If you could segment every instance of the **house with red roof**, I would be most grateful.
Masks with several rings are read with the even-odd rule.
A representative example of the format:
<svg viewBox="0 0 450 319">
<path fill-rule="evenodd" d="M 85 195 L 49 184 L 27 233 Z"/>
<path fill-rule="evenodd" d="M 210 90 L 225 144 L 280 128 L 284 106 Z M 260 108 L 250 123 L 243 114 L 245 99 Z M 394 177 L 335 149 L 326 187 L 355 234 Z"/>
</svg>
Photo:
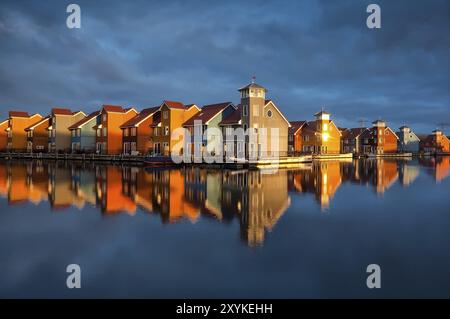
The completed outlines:
<svg viewBox="0 0 450 319">
<path fill-rule="evenodd" d="M 160 112 L 159 110 L 160 106 L 153 107 L 144 109 L 138 114 L 120 126 L 122 133 L 123 146 L 122 148 L 124 154 L 148 154 L 153 153 L 153 140 L 152 138 L 155 127 L 152 125 L 160 120 Z"/>
<path fill-rule="evenodd" d="M 364 127 L 360 127 L 358 128 L 347 128 L 342 130 L 342 146 L 341 144 L 342 153 L 350 153 L 357 154 L 361 152 L 361 135 L 368 129 Z"/>
<path fill-rule="evenodd" d="M 181 102 L 175 101 L 164 100 L 159 109 L 161 118 L 158 124 L 154 128 L 152 140 L 154 146 L 153 150 L 153 154 L 157 155 L 170 156 L 175 145 L 181 140 L 172 138 L 172 134 L 176 129 L 181 128 L 185 122 L 195 115 L 200 112 L 200 108 L 194 104 L 190 104 L 186 105 Z"/>
<path fill-rule="evenodd" d="M 36 114 L 30 115 L 26 112 L 16 111 L 10 111 L 9 116 L 8 125 L 5 130 L 7 134 L 7 150 L 12 151 L 24 152 L 27 151 L 27 135 L 25 129 L 34 124 L 41 121 L 42 117 L 40 114 Z"/>
<path fill-rule="evenodd" d="M 372 123 L 373 127 L 366 130 L 361 134 L 360 139 L 360 153 L 368 155 L 394 154 L 398 152 L 398 142 L 399 138 L 393 130 L 387 126 L 385 121 L 381 120 L 377 120 Z"/>
<path fill-rule="evenodd" d="M 74 112 L 67 108 L 52 108 L 50 116 L 50 124 L 48 128 L 48 152 L 71 152 L 72 145 L 71 136 L 71 132 L 69 129 L 70 126 L 87 116 L 83 111 L 78 111 Z"/>
<path fill-rule="evenodd" d="M 108 105 L 103 105 L 103 106 L 100 112 L 100 119 L 94 127 L 96 134 L 96 152 L 100 154 L 110 154 L 108 155 L 122 154 L 123 142 L 122 138 L 123 134 L 121 128 L 121 126 L 139 113 L 133 108 L 127 108 L 125 109 L 120 106 Z"/>
<path fill-rule="evenodd" d="M 214 150 L 218 150 L 221 154 L 223 150 L 222 139 L 222 132 L 219 126 L 223 119 L 227 117 L 236 111 L 236 107 L 230 102 L 225 102 L 221 103 L 213 104 L 203 106 L 199 112 L 184 123 L 183 127 L 189 131 L 190 135 L 190 140 L 188 140 L 186 146 L 190 149 L 190 154 L 194 154 L 195 147 L 202 154 L 204 149 L 209 153 L 207 154 L 216 155 Z M 212 128 L 216 128 L 216 130 L 207 130 Z"/>
<path fill-rule="evenodd" d="M 50 124 L 50 116 L 46 116 L 48 117 L 43 118 L 39 121 L 24 129 L 27 135 L 27 151 L 32 153 L 35 152 L 48 152 L 48 128 Z"/>
<path fill-rule="evenodd" d="M 306 121 L 292 121 L 290 122 L 291 126 L 288 131 L 288 150 L 290 154 L 298 153 L 302 152 L 302 139 L 301 130 L 306 123 Z"/>
<path fill-rule="evenodd" d="M 3 120 L 5 121 L 0 122 L 0 151 L 6 151 L 8 137 L 6 129 L 8 128 L 9 124 L 9 119 Z"/>
<path fill-rule="evenodd" d="M 100 111 L 94 111 L 87 116 L 73 124 L 68 128 L 71 134 L 71 149 L 73 153 L 82 152 L 94 152 L 96 148 L 96 133 L 94 127 L 100 123 L 101 116 L 100 115 Z"/>
<path fill-rule="evenodd" d="M 427 153 L 439 154 L 440 153 L 449 153 L 450 151 L 450 141 L 448 137 L 440 130 L 434 130 L 431 135 L 426 136 L 420 143 L 420 150 Z"/>
</svg>

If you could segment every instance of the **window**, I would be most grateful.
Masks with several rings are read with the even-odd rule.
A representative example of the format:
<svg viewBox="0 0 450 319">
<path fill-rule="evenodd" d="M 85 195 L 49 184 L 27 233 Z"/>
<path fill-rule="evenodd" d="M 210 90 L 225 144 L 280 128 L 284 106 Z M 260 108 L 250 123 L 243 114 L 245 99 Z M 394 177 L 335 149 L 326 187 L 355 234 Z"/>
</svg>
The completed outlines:
<svg viewBox="0 0 450 319">
<path fill-rule="evenodd" d="M 165 135 L 168 136 L 169 134 L 169 127 L 167 126 L 165 126 Z"/>
<path fill-rule="evenodd" d="M 131 130 L 131 134 L 129 135 L 133 136 L 136 136 L 137 131 L 136 127 L 133 127 L 129 130 Z"/>
<path fill-rule="evenodd" d="M 248 105 L 243 105 L 243 116 L 248 116 Z"/>
<path fill-rule="evenodd" d="M 81 137 L 81 129 L 77 129 L 77 136 L 80 137 Z"/>
<path fill-rule="evenodd" d="M 247 131 L 248 126 L 246 125 L 248 124 L 244 124 L 243 127 L 244 131 Z"/>
<path fill-rule="evenodd" d="M 386 135 L 389 135 L 389 131 L 386 131 Z"/>
<path fill-rule="evenodd" d="M 136 146 L 136 142 L 132 142 L 131 145 L 131 151 L 136 151 L 137 150 Z"/>
<path fill-rule="evenodd" d="M 102 121 L 106 122 L 107 120 L 107 114 L 103 114 L 102 117 Z"/>
<path fill-rule="evenodd" d="M 103 136 L 106 137 L 107 135 L 107 128 L 103 128 L 102 131 Z"/>
<path fill-rule="evenodd" d="M 328 131 L 328 125 L 329 124 L 325 123 L 323 125 L 323 131 Z"/>
<path fill-rule="evenodd" d="M 158 127 L 155 127 L 154 131 L 154 135 L 157 136 L 159 135 L 159 131 Z"/>
<path fill-rule="evenodd" d="M 267 115 L 270 119 L 271 118 L 273 114 L 272 111 L 273 110 L 268 110 Z"/>
<path fill-rule="evenodd" d="M 129 130 L 130 129 L 126 128 L 123 130 L 124 136 L 124 137 L 128 137 L 129 135 Z"/>
<path fill-rule="evenodd" d="M 288 140 L 292 142 L 293 140 L 293 136 L 294 135 L 290 134 L 289 133 Z"/>
<path fill-rule="evenodd" d="M 253 108 L 253 116 L 257 117 L 258 115 L 259 117 L 259 107 L 258 105 L 254 105 Z"/>
<path fill-rule="evenodd" d="M 101 135 L 101 129 L 97 129 L 96 132 L 97 130 L 97 137 L 100 137 Z"/>
<path fill-rule="evenodd" d="M 72 135 L 71 133 L 72 137 L 74 137 L 76 136 L 76 130 L 71 130 Z"/>
<path fill-rule="evenodd" d="M 320 141 L 321 140 L 319 135 L 317 135 L 316 138 L 317 141 Z"/>
<path fill-rule="evenodd" d="M 379 135 L 382 135 L 383 133 L 384 132 L 380 129 L 379 131 Z"/>
<path fill-rule="evenodd" d="M 303 141 L 309 141 L 309 135 L 303 135 Z"/>
<path fill-rule="evenodd" d="M 168 111 L 163 111 L 163 119 L 168 119 Z"/>
</svg>

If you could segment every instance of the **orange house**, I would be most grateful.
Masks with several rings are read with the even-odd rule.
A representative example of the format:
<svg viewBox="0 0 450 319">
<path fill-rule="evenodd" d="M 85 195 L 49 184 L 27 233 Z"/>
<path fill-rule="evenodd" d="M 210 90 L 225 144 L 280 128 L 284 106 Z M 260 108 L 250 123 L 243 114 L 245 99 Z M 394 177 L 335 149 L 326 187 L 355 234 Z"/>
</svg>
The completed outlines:
<svg viewBox="0 0 450 319">
<path fill-rule="evenodd" d="M 26 128 L 25 130 L 27 134 L 27 152 L 48 152 L 48 128 L 50 124 L 50 117 L 45 117 L 38 122 Z"/>
<path fill-rule="evenodd" d="M 365 154 L 378 154 L 393 153 L 397 153 L 398 142 L 399 138 L 393 130 L 386 126 L 385 122 L 381 120 L 373 121 L 373 127 L 364 131 L 360 136 L 360 153 Z"/>
<path fill-rule="evenodd" d="M 30 115 L 26 112 L 10 111 L 9 114 L 9 124 L 6 129 L 7 135 L 7 150 L 12 151 L 17 151 L 22 152 L 27 150 L 27 136 L 25 130 L 28 127 L 39 122 L 43 117 L 39 114 Z"/>
<path fill-rule="evenodd" d="M 426 137 L 425 140 L 421 141 L 420 146 L 421 150 L 425 152 L 438 153 L 446 153 L 450 152 L 450 142 L 449 138 L 445 135 L 444 135 L 442 131 L 438 130 L 434 130 L 432 134 Z"/>
<path fill-rule="evenodd" d="M 94 128 L 96 131 L 96 151 L 100 154 L 121 154 L 123 145 L 121 125 L 137 115 L 139 113 L 133 108 L 124 109 L 120 106 L 107 105 L 103 105 L 99 119 L 99 123 Z"/>
<path fill-rule="evenodd" d="M 290 122 L 291 126 L 288 130 L 288 151 L 291 153 L 302 152 L 302 143 L 301 130 L 306 123 L 306 121 L 292 121 L 294 122 Z"/>
<path fill-rule="evenodd" d="M 144 109 L 138 114 L 119 127 L 122 129 L 123 149 L 123 154 L 132 154 L 137 152 L 141 154 L 146 154 L 153 151 L 153 143 L 151 137 L 153 134 L 154 129 L 153 125 L 159 117 L 159 106 L 155 107 Z"/>
<path fill-rule="evenodd" d="M 6 129 L 7 129 L 9 125 L 9 121 L 8 119 L 1 122 L 0 123 L 0 152 L 5 151 L 7 147 L 7 133 Z"/>
<path fill-rule="evenodd" d="M 188 120 L 199 112 L 200 112 L 200 108 L 194 104 L 184 105 L 182 102 L 170 101 L 164 100 L 160 107 L 161 117 L 160 121 L 155 128 L 152 139 L 154 144 L 154 154 L 159 155 L 170 156 L 174 146 L 179 141 L 171 138 L 172 132 L 178 128 L 182 128 L 183 123 Z"/>
<path fill-rule="evenodd" d="M 303 153 L 324 154 L 339 154 L 341 149 L 341 141 L 342 133 L 336 125 L 330 118 L 330 114 L 326 112 L 322 111 L 315 114 L 316 121 L 306 122 L 300 129 L 302 149 Z"/>
</svg>

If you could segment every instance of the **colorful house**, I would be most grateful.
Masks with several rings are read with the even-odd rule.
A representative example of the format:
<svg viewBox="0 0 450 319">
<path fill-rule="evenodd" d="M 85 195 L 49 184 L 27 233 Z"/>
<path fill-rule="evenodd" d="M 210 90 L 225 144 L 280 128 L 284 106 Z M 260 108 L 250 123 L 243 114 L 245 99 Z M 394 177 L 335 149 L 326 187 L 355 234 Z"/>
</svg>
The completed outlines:
<svg viewBox="0 0 450 319">
<path fill-rule="evenodd" d="M 94 129 L 100 119 L 100 111 L 96 111 L 91 113 L 87 116 L 79 121 L 68 127 L 71 133 L 71 148 L 72 152 L 94 152 L 96 148 L 96 133 Z"/>
<path fill-rule="evenodd" d="M 38 122 L 24 129 L 27 135 L 27 152 L 48 152 L 48 128 L 50 124 L 50 117 L 48 116 L 43 118 Z"/>
<path fill-rule="evenodd" d="M 420 140 L 418 136 L 407 126 L 403 126 L 399 128 L 400 132 L 397 132 L 398 140 L 398 150 L 399 152 L 410 153 L 418 153 L 420 149 Z"/>
<path fill-rule="evenodd" d="M 172 132 L 178 128 L 182 128 L 183 123 L 184 123 L 193 116 L 200 112 L 200 108 L 194 104 L 185 105 L 180 102 L 164 100 L 160 107 L 161 119 L 155 128 L 152 140 L 154 147 L 153 154 L 158 155 L 168 156 L 172 153 L 173 147 L 180 141 L 178 140 L 172 139 Z"/>
<path fill-rule="evenodd" d="M 367 128 L 347 128 L 349 129 L 344 129 L 342 132 L 342 153 L 351 153 L 356 154 L 360 152 L 361 148 L 361 136 L 363 132 L 367 130 Z"/>
<path fill-rule="evenodd" d="M 334 122 L 335 121 L 330 120 L 330 114 L 324 111 L 322 111 L 315 114 L 316 120 L 314 121 L 307 122 L 301 127 L 302 145 L 304 153 L 323 154 L 339 154 L 341 150 L 341 140 L 342 134 Z"/>
<path fill-rule="evenodd" d="M 222 144 L 218 145 L 216 143 L 218 140 L 215 135 L 216 133 L 206 129 L 216 128 L 218 133 L 222 134 L 221 129 L 219 126 L 223 119 L 228 116 L 236 110 L 236 107 L 230 102 L 225 102 L 216 104 L 208 105 L 203 106 L 200 112 L 192 117 L 183 124 L 183 127 L 189 130 L 191 139 L 185 143 L 190 150 L 190 154 L 195 154 L 194 152 L 195 142 L 201 144 L 196 146 L 199 151 L 203 151 L 204 147 L 209 154 L 219 147 L 221 152 L 223 149 Z"/>
<path fill-rule="evenodd" d="M 432 153 L 446 153 L 450 152 L 450 141 L 448 137 L 440 130 L 434 130 L 431 135 L 428 135 L 420 144 L 420 148 L 423 152 Z"/>
<path fill-rule="evenodd" d="M 124 154 L 147 154 L 153 152 L 153 142 L 152 137 L 155 129 L 152 125 L 159 120 L 160 115 L 159 106 L 155 107 L 144 109 L 138 114 L 120 126 L 122 130 L 123 147 L 122 148 Z"/>
<path fill-rule="evenodd" d="M 30 115 L 26 112 L 14 111 L 9 111 L 9 123 L 6 129 L 7 135 L 7 150 L 12 151 L 16 151 L 23 152 L 27 150 L 27 136 L 25 130 L 28 127 L 42 120 L 42 116 L 39 114 Z"/>
<path fill-rule="evenodd" d="M 302 141 L 301 130 L 306 123 L 306 121 L 292 121 L 290 122 L 291 126 L 288 131 L 288 151 L 291 153 L 298 153 L 302 152 Z"/>
<path fill-rule="evenodd" d="M 85 113 L 81 111 L 73 112 L 69 109 L 65 108 L 53 108 L 51 112 L 51 120 L 50 125 L 48 128 L 48 148 L 49 152 L 70 152 L 72 148 L 71 132 L 68 128 L 85 117 L 87 117 Z"/>
<path fill-rule="evenodd" d="M 0 152 L 5 151 L 7 147 L 7 143 L 8 137 L 6 129 L 8 128 L 9 124 L 9 120 L 7 119 L 2 122 L 0 122 Z"/>
<path fill-rule="evenodd" d="M 398 137 L 393 130 L 386 126 L 386 122 L 381 120 L 373 121 L 373 127 L 368 129 L 361 134 L 361 148 L 360 153 L 372 155 L 377 154 L 382 154 L 397 153 Z"/>
<path fill-rule="evenodd" d="M 123 145 L 121 125 L 137 115 L 139 113 L 133 108 L 124 109 L 120 106 L 107 105 L 103 105 L 97 125 L 93 126 L 96 133 L 96 152 L 100 154 L 121 154 Z"/>
</svg>

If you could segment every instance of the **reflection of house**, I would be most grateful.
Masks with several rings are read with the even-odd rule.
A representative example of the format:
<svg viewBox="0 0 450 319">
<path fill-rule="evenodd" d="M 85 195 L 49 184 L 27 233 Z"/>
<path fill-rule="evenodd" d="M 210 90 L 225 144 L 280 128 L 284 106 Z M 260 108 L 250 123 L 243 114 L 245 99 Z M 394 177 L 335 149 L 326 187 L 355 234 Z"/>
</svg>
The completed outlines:
<svg viewBox="0 0 450 319">
<path fill-rule="evenodd" d="M 8 119 L 1 122 L 0 123 L 0 152 L 5 151 L 7 147 L 7 140 L 8 138 L 7 131 L 6 131 L 9 125 L 9 121 Z"/>
<path fill-rule="evenodd" d="M 48 152 L 48 129 L 50 122 L 50 117 L 45 117 L 38 122 L 26 128 L 25 130 L 27 134 L 27 152 Z"/>
<path fill-rule="evenodd" d="M 367 128 L 351 128 L 343 130 L 342 135 L 342 152 L 345 153 L 360 153 L 361 151 L 361 140 L 360 138 L 363 132 L 367 130 Z"/>
<path fill-rule="evenodd" d="M 289 123 L 291 126 L 288 131 L 288 150 L 290 153 L 295 152 L 295 153 L 300 152 L 302 152 L 302 139 L 301 128 L 307 123 L 304 121 L 293 121 Z"/>
<path fill-rule="evenodd" d="M 7 135 L 7 149 L 11 151 L 20 151 L 22 152 L 27 150 L 27 136 L 25 130 L 28 127 L 38 122 L 42 119 L 42 116 L 39 114 L 30 115 L 26 112 L 9 111 L 9 124 L 6 129 Z"/>
<path fill-rule="evenodd" d="M 124 123 L 119 127 L 122 129 L 123 141 L 123 154 L 133 154 L 138 151 L 141 154 L 146 154 L 153 151 L 153 143 L 151 137 L 153 135 L 154 129 L 153 125 L 159 118 L 159 107 L 145 108 L 138 114 Z"/>
<path fill-rule="evenodd" d="M 422 142 L 421 140 L 420 146 L 421 150 L 425 152 L 437 153 L 450 152 L 450 142 L 449 138 L 445 135 L 444 135 L 442 131 L 438 130 L 434 130 L 432 134 L 427 136 Z"/>
<path fill-rule="evenodd" d="M 373 127 L 366 130 L 360 135 L 361 141 L 361 145 L 362 149 L 361 153 L 368 154 L 379 154 L 396 153 L 397 151 L 398 138 L 394 131 L 388 127 L 387 127 L 385 122 L 381 120 L 373 121 Z"/>
<path fill-rule="evenodd" d="M 71 169 L 72 189 L 75 196 L 84 202 L 88 203 L 92 205 L 96 205 L 95 186 L 95 169 L 91 166 L 78 166 L 74 164 Z"/>
<path fill-rule="evenodd" d="M 397 181 L 399 174 L 398 175 L 397 162 L 394 160 L 375 160 L 371 162 L 374 164 L 373 170 L 374 168 L 374 174 L 372 180 L 372 185 L 374 185 L 377 193 L 382 194 L 388 189 Z"/>
<path fill-rule="evenodd" d="M 0 196 L 5 197 L 7 196 L 8 192 L 9 184 L 8 175 L 7 162 L 0 161 Z"/>
<path fill-rule="evenodd" d="M 124 186 L 123 179 L 123 172 L 120 167 L 112 166 L 96 166 L 96 195 L 101 207 L 103 214 L 113 214 L 121 212 L 125 212 L 132 215 L 136 210 L 136 205 L 130 197 L 130 194 Z"/>
<path fill-rule="evenodd" d="M 160 121 L 155 128 L 153 136 L 154 150 L 154 154 L 169 156 L 173 148 L 179 141 L 174 139 L 172 141 L 172 132 L 177 129 L 182 127 L 185 122 L 201 110 L 194 104 L 184 105 L 182 102 L 170 101 L 164 100 L 160 107 Z"/>
<path fill-rule="evenodd" d="M 94 128 L 96 131 L 96 151 L 101 154 L 121 154 L 123 145 L 121 125 L 137 115 L 137 111 L 133 108 L 124 109 L 120 106 L 103 105 L 98 123 Z"/>
<path fill-rule="evenodd" d="M 76 192 L 74 190 L 72 180 L 72 173 L 70 168 L 64 163 L 55 162 L 49 165 L 49 185 L 48 190 L 49 194 L 49 198 L 52 209 L 58 210 L 67 208 L 73 205 L 81 209 L 84 205 L 84 200 L 78 197 Z"/>
<path fill-rule="evenodd" d="M 96 141 L 96 134 L 94 128 L 99 121 L 100 115 L 100 111 L 96 111 L 91 113 L 86 117 L 75 123 L 69 127 L 71 134 L 71 146 L 72 152 L 80 151 L 87 152 L 91 152 L 95 151 Z"/>
<path fill-rule="evenodd" d="M 401 126 L 399 132 L 397 132 L 398 140 L 398 151 L 400 152 L 417 153 L 419 152 L 419 148 L 420 140 L 416 134 L 410 128 L 406 126 Z"/>
<path fill-rule="evenodd" d="M 20 203 L 25 201 L 29 199 L 28 185 L 27 180 L 27 166 L 20 163 L 11 163 L 8 167 L 8 183 L 9 187 L 8 192 L 8 202 L 11 204 Z"/>
<path fill-rule="evenodd" d="M 401 185 L 405 186 L 409 186 L 416 180 L 420 173 L 420 169 L 419 166 L 410 164 L 406 161 L 399 163 L 399 178 Z"/>
<path fill-rule="evenodd" d="M 442 157 L 437 157 L 435 163 L 435 178 L 437 182 L 440 182 L 449 176 L 450 172 L 450 158 L 446 156 Z"/>
<path fill-rule="evenodd" d="M 330 114 L 326 112 L 322 111 L 315 114 L 316 120 L 314 121 L 308 122 L 303 126 L 301 128 L 302 144 L 303 152 L 318 154 L 339 154 L 341 149 L 341 132 L 332 120 L 330 120 Z"/>
<path fill-rule="evenodd" d="M 70 152 L 72 146 L 70 126 L 84 118 L 86 115 L 83 111 L 73 112 L 69 109 L 63 108 L 53 108 L 51 112 L 51 116 L 50 125 L 48 128 L 48 148 L 50 152 L 58 152 L 62 151 L 66 152 Z"/>
</svg>

